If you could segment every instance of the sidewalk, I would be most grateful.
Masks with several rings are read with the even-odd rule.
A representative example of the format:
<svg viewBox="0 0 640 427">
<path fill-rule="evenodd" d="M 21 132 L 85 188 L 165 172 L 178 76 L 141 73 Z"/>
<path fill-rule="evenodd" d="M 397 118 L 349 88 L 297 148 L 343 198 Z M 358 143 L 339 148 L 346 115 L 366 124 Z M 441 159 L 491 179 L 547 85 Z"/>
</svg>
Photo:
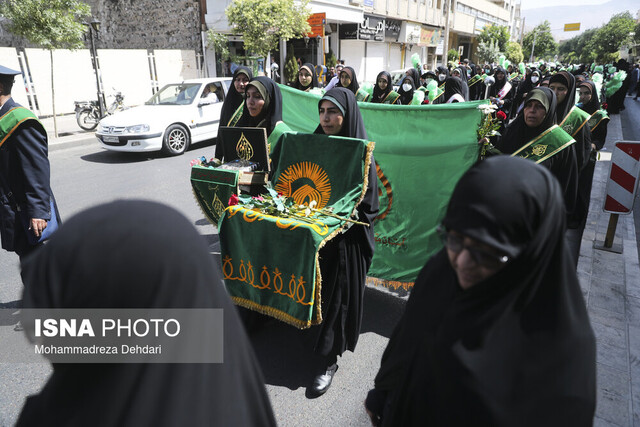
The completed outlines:
<svg viewBox="0 0 640 427">
<path fill-rule="evenodd" d="M 622 254 L 595 249 L 594 243 L 602 244 L 606 235 L 610 214 L 602 211 L 610 165 L 610 159 L 597 161 L 593 182 L 589 215 L 581 246 L 578 268 L 578 274 L 597 342 L 597 406 L 594 426 L 640 426 L 640 270 L 633 214 L 619 216 L 614 245 L 622 244 Z M 612 115 L 608 128 L 607 142 L 602 153 L 612 153 L 616 141 L 623 140 L 620 115 Z"/>
<path fill-rule="evenodd" d="M 49 150 L 52 151 L 65 147 L 66 148 L 77 145 L 81 145 L 81 141 L 88 139 L 86 138 L 93 139 L 97 143 L 95 140 L 95 131 L 86 131 L 81 129 L 77 124 L 75 114 L 69 114 L 56 117 L 58 136 L 55 136 L 54 127 L 54 122 L 53 117 L 44 118 L 40 120 L 44 126 L 48 134 L 49 142 Z"/>
</svg>

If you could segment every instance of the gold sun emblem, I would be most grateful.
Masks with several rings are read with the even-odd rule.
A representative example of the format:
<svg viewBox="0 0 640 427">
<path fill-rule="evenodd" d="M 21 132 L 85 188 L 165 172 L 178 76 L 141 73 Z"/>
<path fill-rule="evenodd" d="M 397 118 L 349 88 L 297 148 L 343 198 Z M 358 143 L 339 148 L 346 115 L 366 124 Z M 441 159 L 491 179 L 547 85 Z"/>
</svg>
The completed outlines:
<svg viewBox="0 0 640 427">
<path fill-rule="evenodd" d="M 238 158 L 246 161 L 250 160 L 253 156 L 253 149 L 250 143 L 243 133 L 241 133 L 241 136 L 237 143 L 236 147 L 236 151 Z"/>
<path fill-rule="evenodd" d="M 549 145 L 538 145 L 532 148 L 532 154 L 536 156 L 541 156 L 545 153 L 548 146 Z"/>
<path fill-rule="evenodd" d="M 331 194 L 331 186 L 329 178 L 327 174 L 319 165 L 309 162 L 302 162 L 291 165 L 281 174 L 275 187 L 276 191 L 293 198 L 297 204 L 308 204 L 312 201 L 316 200 L 318 209 L 325 207 L 329 201 Z"/>
</svg>

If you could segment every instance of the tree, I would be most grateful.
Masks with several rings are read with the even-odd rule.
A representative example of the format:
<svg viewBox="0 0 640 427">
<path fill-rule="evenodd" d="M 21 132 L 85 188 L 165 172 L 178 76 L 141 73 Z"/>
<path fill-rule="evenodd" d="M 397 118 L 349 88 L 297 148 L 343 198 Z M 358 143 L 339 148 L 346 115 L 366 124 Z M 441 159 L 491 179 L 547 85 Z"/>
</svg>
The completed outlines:
<svg viewBox="0 0 640 427">
<path fill-rule="evenodd" d="M 496 62 L 501 53 L 498 47 L 498 42 L 495 40 L 488 42 L 481 42 L 478 46 L 477 53 L 479 60 L 490 64 Z"/>
<path fill-rule="evenodd" d="M 524 60 L 524 56 L 522 50 L 522 48 L 520 44 L 516 42 L 509 42 L 506 49 L 505 54 L 506 58 L 513 64 L 518 64 Z"/>
<path fill-rule="evenodd" d="M 76 0 L 4 0 L 0 5 L 0 15 L 7 19 L 4 25 L 9 32 L 26 39 L 30 42 L 49 50 L 51 63 L 51 76 L 52 106 L 54 122 L 54 132 L 57 138 L 57 127 L 55 107 L 55 101 L 53 49 L 78 49 L 84 47 L 84 36 L 86 29 L 81 20 L 91 15 L 91 9 L 87 4 Z"/>
<path fill-rule="evenodd" d="M 301 38 L 311 30 L 307 21 L 311 12 L 307 8 L 308 0 L 295 1 L 291 0 L 234 0 L 226 9 L 226 16 L 235 34 L 242 34 L 246 51 L 265 57 L 276 48 L 280 38 L 286 39 Z"/>
<path fill-rule="evenodd" d="M 533 42 L 535 37 L 535 45 L 533 54 L 534 58 L 539 57 L 551 56 L 557 51 L 557 44 L 552 35 L 549 21 L 546 20 L 534 28 L 535 29 L 525 35 L 523 41 L 523 54 L 527 56 L 531 54 Z"/>
<path fill-rule="evenodd" d="M 604 62 L 617 58 L 619 48 L 624 45 L 629 43 L 632 39 L 631 34 L 636 26 L 635 21 L 629 12 L 627 11 L 612 16 L 608 23 L 598 29 L 593 38 L 593 45 L 596 49 L 598 60 Z"/>
<path fill-rule="evenodd" d="M 507 48 L 510 38 L 508 27 L 504 26 L 494 25 L 485 25 L 482 30 L 478 36 L 478 42 L 490 43 L 492 41 L 497 41 L 499 52 L 505 52 Z"/>
<path fill-rule="evenodd" d="M 458 61 L 459 59 L 459 54 L 458 50 L 454 49 L 450 49 L 447 55 L 448 61 Z"/>
</svg>

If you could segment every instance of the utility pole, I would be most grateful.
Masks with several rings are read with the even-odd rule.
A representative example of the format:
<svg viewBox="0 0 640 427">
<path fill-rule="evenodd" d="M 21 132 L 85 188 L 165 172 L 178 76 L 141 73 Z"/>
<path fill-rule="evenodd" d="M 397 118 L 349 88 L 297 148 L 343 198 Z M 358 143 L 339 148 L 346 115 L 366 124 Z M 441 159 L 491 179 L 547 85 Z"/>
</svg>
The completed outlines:
<svg viewBox="0 0 640 427">
<path fill-rule="evenodd" d="M 528 62 L 533 62 L 534 58 L 534 52 L 536 40 L 537 35 L 537 31 L 538 30 L 534 29 L 534 39 L 533 39 L 531 52 L 530 61 Z"/>
<path fill-rule="evenodd" d="M 444 0 L 445 5 L 446 9 L 446 15 L 445 30 L 443 48 L 443 54 L 442 65 L 446 67 L 448 63 L 449 36 L 450 30 L 450 24 L 451 2 L 454 0 Z"/>
</svg>

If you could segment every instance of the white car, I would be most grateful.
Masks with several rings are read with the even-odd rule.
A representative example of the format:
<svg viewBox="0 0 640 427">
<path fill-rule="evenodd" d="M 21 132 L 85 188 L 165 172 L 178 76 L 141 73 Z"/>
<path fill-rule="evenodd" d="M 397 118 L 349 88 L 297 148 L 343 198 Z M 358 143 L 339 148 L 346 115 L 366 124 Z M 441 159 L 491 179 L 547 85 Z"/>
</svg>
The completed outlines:
<svg viewBox="0 0 640 427">
<path fill-rule="evenodd" d="M 125 110 L 104 118 L 100 121 L 96 135 L 102 146 L 107 150 L 137 152 L 162 150 L 170 155 L 178 155 L 184 153 L 192 143 L 215 138 L 217 135 L 223 102 L 231 83 L 232 78 L 203 78 L 183 81 L 166 85 L 143 105 Z"/>
</svg>

